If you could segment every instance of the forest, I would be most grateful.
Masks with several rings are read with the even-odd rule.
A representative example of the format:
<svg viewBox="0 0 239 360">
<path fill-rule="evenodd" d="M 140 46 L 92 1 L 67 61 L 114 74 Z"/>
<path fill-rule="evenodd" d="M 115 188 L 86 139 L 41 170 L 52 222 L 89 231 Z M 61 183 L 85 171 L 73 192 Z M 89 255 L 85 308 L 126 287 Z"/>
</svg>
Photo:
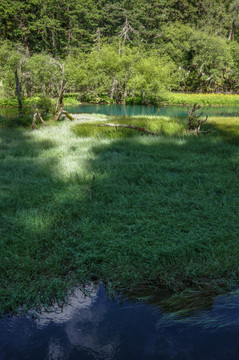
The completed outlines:
<svg viewBox="0 0 239 360">
<path fill-rule="evenodd" d="M 239 1 L 219 0 L 210 1 L 206 0 L 195 1 L 183 0 L 139 0 L 133 1 L 119 0 L 115 1 L 103 0 L 36 0 L 20 1 L 2 0 L 0 6 L 0 64 L 1 96 L 14 97 L 16 92 L 16 75 L 21 95 L 25 98 L 41 95 L 52 97 L 57 96 L 59 84 L 64 70 L 65 91 L 69 94 L 79 93 L 79 100 L 115 103 L 150 104 L 158 103 L 167 91 L 186 92 L 198 92 L 237 93 L 239 84 Z"/>
</svg>

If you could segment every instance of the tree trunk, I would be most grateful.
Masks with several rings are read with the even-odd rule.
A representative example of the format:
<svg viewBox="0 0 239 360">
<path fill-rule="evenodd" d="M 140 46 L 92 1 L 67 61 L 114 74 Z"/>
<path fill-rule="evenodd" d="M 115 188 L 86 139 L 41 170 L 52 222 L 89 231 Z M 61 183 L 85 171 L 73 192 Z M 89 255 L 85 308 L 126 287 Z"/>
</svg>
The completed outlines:
<svg viewBox="0 0 239 360">
<path fill-rule="evenodd" d="M 24 46 L 27 58 L 30 54 L 29 40 L 28 37 L 25 37 L 24 40 Z"/>
<path fill-rule="evenodd" d="M 37 116 L 41 122 L 42 122 L 43 126 L 47 126 L 47 125 L 41 116 L 41 115 L 38 110 L 39 109 L 35 109 L 35 112 L 33 118 L 32 126 L 32 130 L 36 129 L 36 126 Z"/>
<path fill-rule="evenodd" d="M 53 51 L 53 55 L 55 58 L 56 52 L 56 46 L 55 35 L 53 30 L 51 30 L 52 41 Z"/>
<path fill-rule="evenodd" d="M 18 114 L 20 118 L 23 116 L 23 111 L 21 97 L 21 93 L 19 79 L 17 69 L 15 72 L 16 91 L 18 103 Z"/>
<path fill-rule="evenodd" d="M 70 54 L 69 53 L 70 44 L 72 39 L 72 31 L 71 27 L 68 31 L 67 42 L 66 51 L 66 55 Z"/>
<path fill-rule="evenodd" d="M 61 79 L 60 84 L 59 93 L 56 106 L 56 114 L 62 107 L 63 109 L 63 97 L 65 89 L 66 89 L 67 83 L 64 84 L 64 64 L 58 63 L 59 68 L 60 66 L 61 74 Z"/>
<path fill-rule="evenodd" d="M 64 107 L 61 107 L 59 111 L 56 113 L 54 117 L 54 121 L 58 121 L 60 119 L 61 115 L 62 115 L 64 114 L 68 119 L 73 120 L 73 118 L 67 111 L 62 108 Z"/>
<path fill-rule="evenodd" d="M 236 27 L 235 22 L 234 20 L 232 24 L 232 25 L 228 38 L 228 40 L 232 40 L 234 36 Z"/>
<path fill-rule="evenodd" d="M 117 81 L 114 77 L 112 84 L 110 97 L 112 101 L 114 97 L 115 88 L 117 83 Z"/>
</svg>

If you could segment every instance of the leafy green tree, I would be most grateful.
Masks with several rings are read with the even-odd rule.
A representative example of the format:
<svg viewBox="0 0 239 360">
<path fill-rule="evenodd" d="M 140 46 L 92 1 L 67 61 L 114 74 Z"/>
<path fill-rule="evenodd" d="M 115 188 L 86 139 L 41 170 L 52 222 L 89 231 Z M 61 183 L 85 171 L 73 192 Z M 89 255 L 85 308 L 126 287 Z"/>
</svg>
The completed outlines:
<svg viewBox="0 0 239 360">
<path fill-rule="evenodd" d="M 45 96 L 56 96 L 58 87 L 60 82 L 60 70 L 58 65 L 58 61 L 48 54 L 41 53 L 39 54 L 35 54 L 28 59 L 26 66 L 26 70 L 25 72 L 28 76 L 23 77 L 26 93 L 30 95 L 41 93 Z"/>
</svg>

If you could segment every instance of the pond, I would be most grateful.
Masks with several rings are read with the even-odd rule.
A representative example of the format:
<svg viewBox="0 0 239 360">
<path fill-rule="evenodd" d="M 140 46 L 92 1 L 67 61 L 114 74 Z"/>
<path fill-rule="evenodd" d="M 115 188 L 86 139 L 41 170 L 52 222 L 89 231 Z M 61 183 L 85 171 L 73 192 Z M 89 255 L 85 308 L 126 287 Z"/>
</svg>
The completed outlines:
<svg viewBox="0 0 239 360">
<path fill-rule="evenodd" d="M 136 116 L 157 116 L 180 117 L 187 116 L 187 112 L 189 108 L 192 108 L 192 106 L 187 107 L 185 106 L 166 106 L 160 107 L 156 106 L 134 105 L 109 105 L 87 104 L 83 104 L 76 106 L 65 106 L 66 110 L 71 113 L 92 113 L 109 115 Z M 239 107 L 203 107 L 202 109 L 203 113 L 209 116 L 239 116 Z"/>
<path fill-rule="evenodd" d="M 192 108 L 192 106 L 187 107 L 185 106 L 161 106 L 161 107 L 149 105 L 150 106 L 142 105 L 110 105 L 88 104 L 81 104 L 79 105 L 65 106 L 65 109 L 70 113 L 90 113 L 110 115 L 135 116 L 159 116 L 178 117 L 182 117 L 187 116 L 187 112 L 189 108 Z M 229 106 L 230 107 L 223 106 L 225 107 L 203 107 L 202 110 L 205 115 L 212 116 L 239 116 L 239 107 L 235 107 Z M 0 107 L 0 115 L 8 119 L 11 119 L 17 116 L 18 113 L 16 108 Z M 33 111 L 31 109 L 27 109 L 27 115 L 33 115 Z"/>
<path fill-rule="evenodd" d="M 139 302 L 133 301 L 128 298 L 112 300 L 107 297 L 103 285 L 99 285 L 92 291 L 90 296 L 85 296 L 79 289 L 69 299 L 68 304 L 61 308 L 56 306 L 49 312 L 44 311 L 37 319 L 21 316 L 0 318 L 0 360 L 16 360 L 37 359 L 56 360 L 62 359 L 77 360 L 96 360 L 100 359 L 117 360 L 137 359 L 166 360 L 172 359 L 185 360 L 238 360 L 239 346 L 239 293 L 235 292 L 212 299 L 199 310 L 195 310 L 188 314 L 179 316 L 172 312 L 166 312 L 164 308 L 158 305 L 157 301 Z"/>
</svg>

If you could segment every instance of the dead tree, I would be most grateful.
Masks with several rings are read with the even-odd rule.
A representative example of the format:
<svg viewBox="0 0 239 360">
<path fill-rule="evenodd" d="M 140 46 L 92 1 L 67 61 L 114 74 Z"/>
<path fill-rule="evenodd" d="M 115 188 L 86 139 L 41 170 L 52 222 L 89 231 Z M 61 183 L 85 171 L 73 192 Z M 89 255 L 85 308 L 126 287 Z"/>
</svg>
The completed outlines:
<svg viewBox="0 0 239 360">
<path fill-rule="evenodd" d="M 60 108 L 56 113 L 54 117 L 54 120 L 57 121 L 59 120 L 62 115 L 65 115 L 68 119 L 73 120 L 73 117 L 65 110 L 64 110 L 63 106 L 64 108 L 64 104 L 62 103 Z"/>
<path fill-rule="evenodd" d="M 33 130 L 35 130 L 37 126 L 36 127 L 37 116 L 41 122 L 44 125 L 42 126 L 47 126 L 46 122 L 43 119 L 37 108 L 36 107 L 35 112 L 33 116 L 32 129 Z"/>
<path fill-rule="evenodd" d="M 101 51 L 101 32 L 100 28 L 97 28 L 97 31 L 94 37 L 94 42 L 96 45 L 98 53 L 102 52 Z"/>
<path fill-rule="evenodd" d="M 57 121 L 60 117 L 62 114 L 64 110 L 63 109 L 64 105 L 63 102 L 64 93 L 68 83 L 64 83 L 64 64 L 61 64 L 58 60 L 57 65 L 59 66 L 61 74 L 60 86 L 59 88 L 58 97 L 55 110 L 55 114 L 53 120 Z M 67 111 L 66 113 L 68 114 Z M 72 118 L 71 119 L 72 121 Z"/>
<path fill-rule="evenodd" d="M 127 14 L 125 9 L 120 9 L 124 11 L 125 19 L 124 25 L 123 26 L 119 34 L 119 38 L 122 38 L 123 40 L 123 48 L 124 50 L 127 41 L 132 42 L 130 38 L 130 34 L 138 34 L 138 31 L 137 31 L 130 25 Z M 119 56 L 121 53 L 121 48 L 119 43 Z"/>
<path fill-rule="evenodd" d="M 188 111 L 189 118 L 188 121 L 187 129 L 190 133 L 191 132 L 195 133 L 195 135 L 199 135 L 200 129 L 202 124 L 203 124 L 207 121 L 208 117 L 207 115 L 205 119 L 200 119 L 203 114 L 202 112 L 198 114 L 197 113 L 198 110 L 201 109 L 201 106 L 196 104 L 194 104 L 192 109 Z"/>
<path fill-rule="evenodd" d="M 15 76 L 16 90 L 17 97 L 18 103 L 18 114 L 19 118 L 22 118 L 23 116 L 23 110 L 21 96 L 21 88 L 19 80 L 18 72 L 16 68 L 15 72 Z"/>
</svg>

